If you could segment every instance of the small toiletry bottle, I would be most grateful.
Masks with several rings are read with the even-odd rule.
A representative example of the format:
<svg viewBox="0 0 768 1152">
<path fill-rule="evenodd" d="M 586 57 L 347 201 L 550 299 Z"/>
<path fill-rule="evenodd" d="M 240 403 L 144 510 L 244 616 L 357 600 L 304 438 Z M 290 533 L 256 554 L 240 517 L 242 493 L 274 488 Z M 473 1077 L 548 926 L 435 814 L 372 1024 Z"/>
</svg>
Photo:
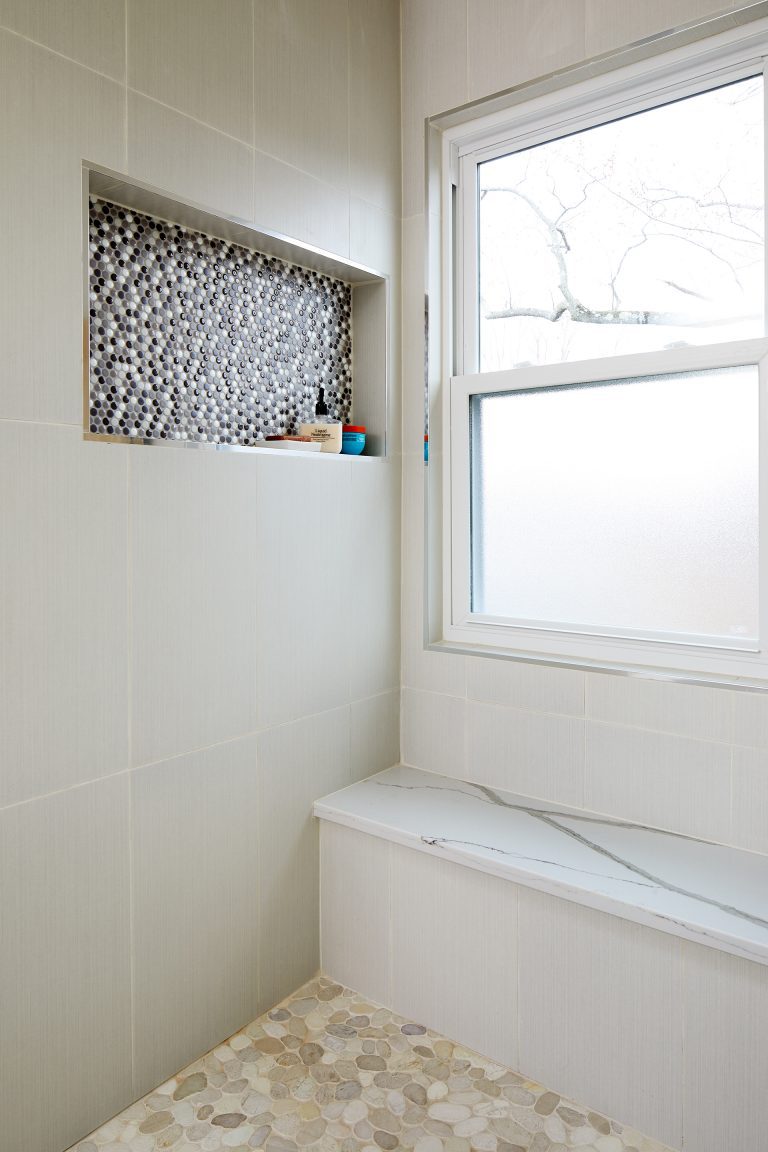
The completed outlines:
<svg viewBox="0 0 768 1152">
<path fill-rule="evenodd" d="M 324 399 L 324 388 L 320 387 L 313 421 L 302 423 L 299 429 L 299 435 L 309 436 L 313 442 L 320 443 L 322 452 L 333 453 L 340 453 L 342 448 L 342 423 L 329 417 L 327 405 Z"/>
</svg>

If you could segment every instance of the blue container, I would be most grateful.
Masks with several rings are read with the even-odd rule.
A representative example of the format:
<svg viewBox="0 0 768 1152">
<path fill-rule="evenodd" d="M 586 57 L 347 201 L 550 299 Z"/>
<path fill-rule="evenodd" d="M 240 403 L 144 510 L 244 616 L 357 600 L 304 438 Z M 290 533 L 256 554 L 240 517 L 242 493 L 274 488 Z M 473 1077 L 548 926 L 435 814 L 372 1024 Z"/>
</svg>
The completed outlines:
<svg viewBox="0 0 768 1152">
<path fill-rule="evenodd" d="M 366 435 L 366 430 L 365 426 L 344 425 L 342 433 L 342 446 L 341 450 L 342 454 L 354 455 L 358 455 L 362 453 L 365 447 Z"/>
</svg>

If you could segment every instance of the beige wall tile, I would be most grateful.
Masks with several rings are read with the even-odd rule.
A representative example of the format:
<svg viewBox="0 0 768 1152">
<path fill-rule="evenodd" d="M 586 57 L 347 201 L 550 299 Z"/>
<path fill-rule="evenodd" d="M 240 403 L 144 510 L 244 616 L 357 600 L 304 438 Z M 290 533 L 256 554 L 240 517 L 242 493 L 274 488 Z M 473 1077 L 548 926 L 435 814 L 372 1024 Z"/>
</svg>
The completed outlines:
<svg viewBox="0 0 768 1152">
<path fill-rule="evenodd" d="M 0 417 L 83 425 L 83 332 L 82 159 L 119 169 L 125 165 L 125 92 L 121 86 L 12 34 L 0 31 L 0 150 L 3 177 L 0 183 L 0 218 L 2 222 L 2 263 L 6 272 L 0 285 L 0 345 L 4 353 L 0 378 Z"/>
<path fill-rule="evenodd" d="M 768 1095 L 764 1089 L 768 1079 L 768 1051 L 765 1040 L 768 1029 L 768 983 L 764 966 L 690 943 L 684 943 L 685 974 L 684 991 L 685 1029 L 684 1054 L 683 1149 L 687 1152 L 720 1152 L 724 1149 L 761 1148 L 768 1128 Z M 736 1101 L 739 1106 L 729 1109 L 727 1101 Z"/>
<path fill-rule="evenodd" d="M 350 161 L 351 192 L 356 196 L 399 217 L 401 196 L 400 163 L 400 7 L 398 0 L 357 0 L 349 6 L 349 69 Z"/>
<path fill-rule="evenodd" d="M 131 772 L 133 842 L 135 1095 L 144 1094 L 258 1015 L 259 861 L 257 830 L 259 824 L 256 738 L 251 736 Z"/>
<path fill-rule="evenodd" d="M 768 854 L 768 751 L 755 749 L 734 748 L 732 762 L 732 824 L 730 842 L 737 846 Z"/>
<path fill-rule="evenodd" d="M 426 692 L 405 688 L 402 693 L 402 756 L 404 763 L 429 771 L 460 778 L 464 778 L 467 768 L 465 757 L 465 728 L 466 700 L 433 692 Z"/>
<path fill-rule="evenodd" d="M 260 1011 L 266 1010 L 305 982 L 319 968 L 319 867 L 318 822 L 311 814 L 313 801 L 350 783 L 349 742 L 349 707 L 307 717 L 294 723 L 264 731 L 258 735 L 259 817 L 254 830 L 259 849 L 259 957 Z"/>
<path fill-rule="evenodd" d="M 407 0 L 402 9 L 402 82 L 403 216 L 408 217 L 424 211 L 424 170 L 425 164 L 424 119 L 466 102 L 468 98 L 467 67 L 467 5 L 474 0 Z"/>
<path fill-rule="evenodd" d="M 585 673 L 577 670 L 486 658 L 468 658 L 467 663 L 467 698 L 487 703 L 501 704 L 522 709 L 576 716 L 584 716 Z"/>
<path fill-rule="evenodd" d="M 731 6 L 726 0 L 646 0 L 641 4 L 617 3 L 613 0 L 586 0 L 586 55 L 592 56 L 629 44 L 648 36 L 677 27 L 703 16 L 715 14 Z"/>
<path fill-rule="evenodd" d="M 728 745 L 603 724 L 587 722 L 585 805 L 588 809 L 695 836 L 730 842 L 730 749 Z"/>
<path fill-rule="evenodd" d="M 733 727 L 733 740 L 736 745 L 763 748 L 768 748 L 768 693 L 740 691 L 732 693 Z"/>
<path fill-rule="evenodd" d="M 3 591 L 3 640 L 0 646 L 0 807 L 124 770 L 128 765 L 128 675 L 126 449 L 83 442 L 77 429 L 0 421 L 0 490 L 4 496 L 0 513 L 0 586 Z"/>
<path fill-rule="evenodd" d="M 254 0 L 255 32 L 255 144 L 258 149 L 349 192 L 348 23 L 348 0 L 282 0 L 278 5 L 271 0 Z"/>
<path fill-rule="evenodd" d="M 350 461 L 290 458 L 276 454 L 258 456 L 258 518 L 260 547 L 253 593 L 257 606 L 257 636 L 256 647 L 259 727 L 269 727 L 348 703 L 351 698 L 350 651 L 354 639 L 344 625 L 354 573 L 350 527 Z"/>
<path fill-rule="evenodd" d="M 322 181 L 262 152 L 256 151 L 254 166 L 254 200 L 253 219 L 256 227 L 283 235 L 343 257 L 349 257 L 350 205 L 348 191 Z"/>
<path fill-rule="evenodd" d="M 160 5 L 151 0 L 128 0 L 128 85 L 136 90 L 249 144 L 253 144 L 253 12 L 251 0 L 229 0 L 225 3 L 212 5 L 204 0 L 164 0 Z"/>
<path fill-rule="evenodd" d="M 253 150 L 241 142 L 140 94 L 128 92 L 128 174 L 161 190 L 224 215 L 250 221 L 253 213 Z"/>
<path fill-rule="evenodd" d="M 256 459 L 252 456 L 169 449 L 134 449 L 130 458 L 133 762 L 136 766 L 253 732 L 257 725 L 257 628 L 256 585 L 259 566 Z"/>
<path fill-rule="evenodd" d="M 52 0 L 0 0 L 0 24 L 79 63 L 121 82 L 125 80 L 125 24 L 126 0 L 80 0 L 75 4 Z"/>
<path fill-rule="evenodd" d="M 353 701 L 351 705 L 351 781 L 359 780 L 397 764 L 400 759 L 400 689 L 362 700 Z"/>
<path fill-rule="evenodd" d="M 400 637 L 400 477 L 399 460 L 395 458 L 381 463 L 352 465 L 349 531 L 352 538 L 346 609 L 340 627 L 349 632 L 351 699 L 366 697 L 399 687 Z"/>
<path fill-rule="evenodd" d="M 540 1082 L 678 1149 L 681 1145 L 683 1012 L 682 942 L 676 938 L 527 889 L 520 888 L 519 939 L 520 1070 Z"/>
<path fill-rule="evenodd" d="M 499 788 L 547 799 L 566 805 L 582 806 L 584 802 L 584 720 L 483 704 L 469 700 L 466 706 L 466 777 Z"/>
<path fill-rule="evenodd" d="M 324 972 L 339 982 L 384 1006 L 392 1005 L 390 918 L 390 842 L 326 821 L 320 821 L 321 929 L 321 965 Z"/>
<path fill-rule="evenodd" d="M 130 909 L 127 775 L 122 775 L 0 812 L 0 1068 L 0 1106 L 3 1118 L 2 1146 L 13 1152 L 60 1152 L 131 1102 L 131 1058 Z"/>
<path fill-rule="evenodd" d="M 400 219 L 369 202 L 353 196 L 350 200 L 350 230 L 349 253 L 350 260 L 391 277 L 398 277 L 400 261 Z"/>
<path fill-rule="evenodd" d="M 506 0 L 471 0 L 468 4 L 468 47 L 469 99 L 475 100 L 579 61 L 585 57 L 585 0 L 520 0 L 512 5 Z"/>
<path fill-rule="evenodd" d="M 518 1068 L 517 1027 L 517 952 L 518 946 L 517 887 L 497 878 L 393 844 L 391 894 L 392 918 L 392 1003 L 395 1010 L 503 1063 Z"/>
<path fill-rule="evenodd" d="M 736 694 L 725 688 L 678 684 L 642 678 L 593 673 L 586 677 L 587 717 L 601 721 L 704 739 L 730 741 L 733 727 L 732 714 Z"/>
</svg>

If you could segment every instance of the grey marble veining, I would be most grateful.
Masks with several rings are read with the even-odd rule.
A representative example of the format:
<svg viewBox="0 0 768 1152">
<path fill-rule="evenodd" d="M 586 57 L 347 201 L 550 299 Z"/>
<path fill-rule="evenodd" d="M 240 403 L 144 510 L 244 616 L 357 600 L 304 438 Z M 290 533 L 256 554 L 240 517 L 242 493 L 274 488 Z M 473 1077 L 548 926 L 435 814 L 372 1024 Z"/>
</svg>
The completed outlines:
<svg viewBox="0 0 768 1152">
<path fill-rule="evenodd" d="M 315 815 L 545 891 L 558 896 L 768 965 L 768 857 L 639 824 L 614 819 L 406 767 L 396 767 L 316 802 Z"/>
</svg>

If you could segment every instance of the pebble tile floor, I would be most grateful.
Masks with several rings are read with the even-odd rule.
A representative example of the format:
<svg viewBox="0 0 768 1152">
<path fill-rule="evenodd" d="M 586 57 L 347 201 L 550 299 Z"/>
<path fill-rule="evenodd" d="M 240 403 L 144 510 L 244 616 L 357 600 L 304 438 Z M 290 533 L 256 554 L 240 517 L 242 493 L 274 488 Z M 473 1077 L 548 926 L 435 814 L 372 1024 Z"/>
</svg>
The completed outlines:
<svg viewBox="0 0 768 1152">
<path fill-rule="evenodd" d="M 595 1152 L 668 1152 L 665 1147 L 633 1130 L 586 1109 L 501 1066 L 321 976 L 75 1146 L 73 1152 L 216 1152 L 220 1150 L 286 1152 L 309 1149 L 321 1152 L 383 1152 L 403 1148 L 423 1152 L 565 1152 L 572 1147 Z"/>
</svg>

